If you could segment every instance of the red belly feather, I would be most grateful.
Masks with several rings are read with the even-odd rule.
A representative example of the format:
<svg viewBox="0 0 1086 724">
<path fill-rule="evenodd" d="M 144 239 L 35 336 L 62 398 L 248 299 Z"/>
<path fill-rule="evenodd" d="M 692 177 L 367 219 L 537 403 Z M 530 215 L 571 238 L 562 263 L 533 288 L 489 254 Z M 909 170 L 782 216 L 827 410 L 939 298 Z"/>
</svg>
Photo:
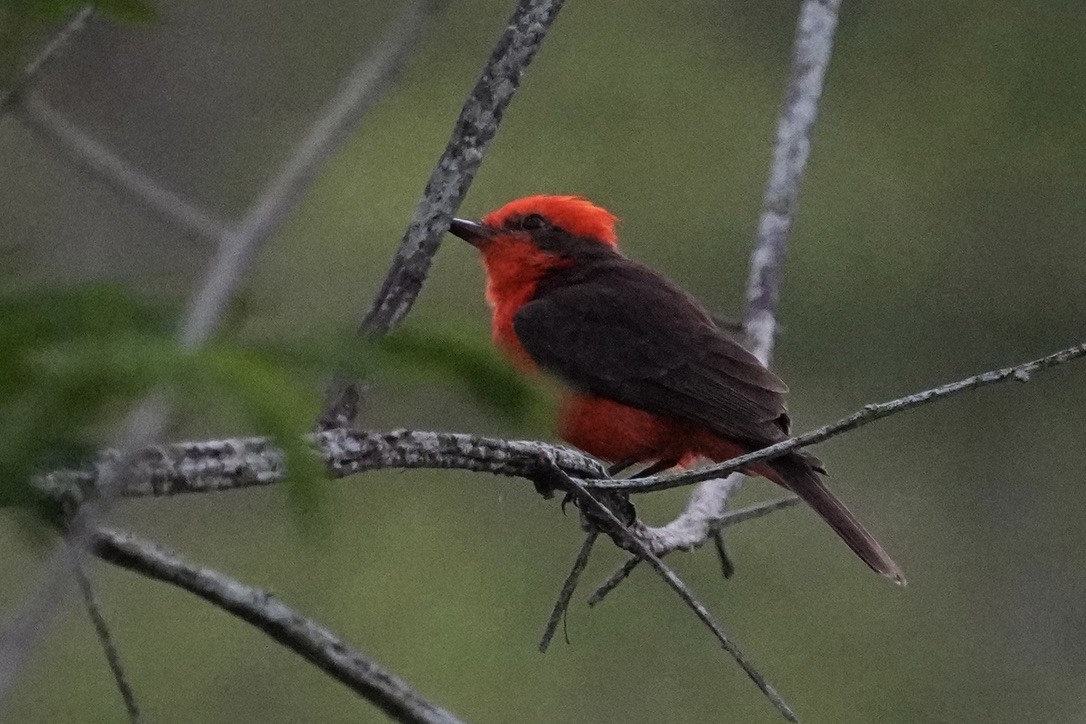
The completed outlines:
<svg viewBox="0 0 1086 724">
<path fill-rule="evenodd" d="M 570 393 L 565 399 L 560 412 L 559 435 L 565 441 L 595 456 L 610 462 L 633 460 L 640 462 L 653 462 L 659 460 L 675 460 L 679 466 L 691 465 L 704 458 L 718 463 L 749 452 L 746 447 L 716 434 L 700 425 L 658 415 L 590 395 Z M 778 476 L 767 465 L 756 465 L 749 471 L 780 483 Z"/>
</svg>

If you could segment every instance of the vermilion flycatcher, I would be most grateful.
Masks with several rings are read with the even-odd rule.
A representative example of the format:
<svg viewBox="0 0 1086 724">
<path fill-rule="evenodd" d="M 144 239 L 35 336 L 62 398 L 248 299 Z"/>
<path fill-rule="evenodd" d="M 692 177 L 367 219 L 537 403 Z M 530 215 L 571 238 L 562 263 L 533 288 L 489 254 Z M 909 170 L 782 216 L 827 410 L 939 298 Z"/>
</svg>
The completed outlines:
<svg viewBox="0 0 1086 724">
<path fill-rule="evenodd" d="M 615 215 L 581 197 L 538 195 L 515 200 L 477 222 L 454 218 L 449 231 L 480 249 L 487 277 L 486 297 L 492 309 L 494 342 L 523 369 L 543 368 L 568 386 L 560 414 L 559 435 L 566 441 L 599 458 L 619 464 L 652 463 L 654 471 L 704 460 L 722 461 L 787 439 L 790 423 L 784 402 L 785 384 L 715 324 L 710 314 L 691 296 L 658 273 L 618 252 Z M 821 482 L 822 462 L 807 452 L 795 451 L 751 466 L 746 472 L 763 476 L 798 495 L 819 514 L 869 567 L 899 583 L 905 583 L 901 569 L 840 501 Z"/>
</svg>

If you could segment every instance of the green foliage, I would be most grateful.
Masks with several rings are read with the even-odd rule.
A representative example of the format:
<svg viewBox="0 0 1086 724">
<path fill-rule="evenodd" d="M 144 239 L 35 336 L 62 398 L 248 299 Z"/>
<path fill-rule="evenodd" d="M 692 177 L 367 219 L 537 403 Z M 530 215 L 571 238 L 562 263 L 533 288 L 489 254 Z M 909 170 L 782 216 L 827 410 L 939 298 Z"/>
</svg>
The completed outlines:
<svg viewBox="0 0 1086 724">
<path fill-rule="evenodd" d="M 378 385 L 385 383 L 437 383 L 450 386 L 462 392 L 471 402 L 499 415 L 512 424 L 522 424 L 537 411 L 542 400 L 537 390 L 505 360 L 498 355 L 489 341 L 438 330 L 414 322 L 384 337 L 373 339 L 360 339 L 353 332 L 338 339 L 333 335 L 298 341 L 255 342 L 251 345 L 297 375 L 317 374 L 323 381 L 330 370 L 337 370 L 354 378 Z"/>
<path fill-rule="evenodd" d="M 523 423 L 540 401 L 535 389 L 509 364 L 497 356 L 489 340 L 457 337 L 413 324 L 377 340 L 351 344 L 341 366 L 346 369 L 353 369 L 359 377 L 381 379 L 403 379 L 409 381 L 436 381 L 454 385 L 474 401 L 516 423 Z"/>
<path fill-rule="evenodd" d="M 334 367 L 378 383 L 390 379 L 439 381 L 457 386 L 482 404 L 513 419 L 523 419 L 536 401 L 530 388 L 488 347 L 432 332 L 404 331 L 380 340 L 344 344 L 315 341 L 264 346 L 219 340 L 193 351 L 182 348 L 173 338 L 168 309 L 137 299 L 118 286 L 90 286 L 71 290 L 0 293 L 0 459 L 0 506 L 31 506 L 41 502 L 29 482 L 36 472 L 84 464 L 111 437 L 105 433 L 133 403 L 157 389 L 168 392 L 177 411 L 236 410 L 252 431 L 275 438 L 286 454 L 290 476 L 288 490 L 291 506 L 302 522 L 317 520 L 322 470 L 302 439 L 317 417 L 319 400 L 306 380 L 322 378 Z"/>
<path fill-rule="evenodd" d="M 153 306 L 137 303 L 116 287 L 96 286 L 78 290 L 11 293 L 0 295 L 0 438 L 0 505 L 27 504 L 36 499 L 27 481 L 34 470 L 71 463 L 87 455 L 90 441 L 87 431 L 101 415 L 109 401 L 132 396 L 138 388 L 105 364 L 85 374 L 66 374 L 58 345 L 92 341 L 102 345 L 120 333 L 162 339 L 165 316 Z"/>
</svg>

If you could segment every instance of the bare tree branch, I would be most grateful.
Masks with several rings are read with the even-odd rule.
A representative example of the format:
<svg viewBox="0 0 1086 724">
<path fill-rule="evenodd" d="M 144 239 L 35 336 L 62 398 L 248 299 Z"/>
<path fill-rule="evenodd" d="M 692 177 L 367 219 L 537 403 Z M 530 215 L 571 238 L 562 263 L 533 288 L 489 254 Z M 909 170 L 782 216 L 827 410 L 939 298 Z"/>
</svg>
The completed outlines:
<svg viewBox="0 0 1086 724">
<path fill-rule="evenodd" d="M 227 224 L 168 189 L 87 134 L 39 97 L 29 98 L 23 104 L 25 121 L 39 136 L 64 150 L 77 165 L 163 219 L 208 240 L 219 242 L 230 236 L 238 249 L 255 249 L 270 237 L 295 208 L 325 162 L 348 138 L 367 111 L 378 102 L 407 61 L 427 25 L 427 20 L 444 0 L 415 0 L 395 20 L 371 52 L 351 70 L 338 92 L 326 105 L 306 136 L 236 229 L 230 231 Z M 238 237 L 254 241 L 241 243 Z"/>
<path fill-rule="evenodd" d="M 372 53 L 356 66 L 339 91 L 321 111 L 304 139 L 236 228 L 222 240 L 218 251 L 209 268 L 209 276 L 205 284 L 193 299 L 181 332 L 181 343 L 191 347 L 206 341 L 218 324 L 220 316 L 237 290 L 242 276 L 256 254 L 294 209 L 323 166 L 349 136 L 365 114 L 383 95 L 397 72 L 405 65 L 410 52 L 420 36 L 430 14 L 439 4 L 437 0 L 415 0 L 397 19 Z"/>
<path fill-rule="evenodd" d="M 598 536 L 597 530 L 589 531 L 569 573 L 564 582 L 550 616 L 545 626 L 539 646 L 540 653 L 546 653 L 559 623 L 564 617 L 575 589 L 583 572 L 586 567 L 593 547 Z"/>
<path fill-rule="evenodd" d="M 801 7 L 795 35 L 789 79 L 778 122 L 770 176 L 765 190 L 757 241 L 751 259 L 744 324 L 750 349 L 765 364 L 769 366 L 777 323 L 776 316 L 788 240 L 793 226 L 802 181 L 810 151 L 812 134 L 817 120 L 827 70 L 831 59 L 840 0 L 805 0 Z"/>
<path fill-rule="evenodd" d="M 96 492 L 99 497 L 85 505 L 68 521 L 68 534 L 65 540 L 54 545 L 42 567 L 42 572 L 37 581 L 25 597 L 16 614 L 0 629 L 0 710 L 11 692 L 17 673 L 40 641 L 56 614 L 69 588 L 70 578 L 70 547 L 79 552 L 87 542 L 90 521 L 102 512 L 120 481 L 119 474 L 120 464 L 106 462 L 97 469 Z M 160 397 L 152 396 L 129 415 L 118 446 L 121 452 L 138 449 L 160 434 L 164 419 Z"/>
<path fill-rule="evenodd" d="M 455 716 L 425 699 L 400 679 L 326 629 L 288 607 L 269 592 L 250 587 L 214 570 L 198 567 L 156 544 L 125 533 L 102 528 L 93 531 L 91 549 L 103 560 L 183 589 L 228 612 L 261 630 L 274 640 L 298 654 L 341 682 L 400 722 L 436 724 L 454 724 L 459 721 Z"/>
<path fill-rule="evenodd" d="M 793 496 L 785 498 L 764 502 L 722 515 L 719 519 L 711 521 L 714 532 L 719 533 L 725 527 L 764 516 L 782 509 L 793 506 L 802 501 L 797 497 Z M 588 600 L 588 606 L 594 606 L 601 602 L 606 596 L 632 573 L 642 559 L 635 556 L 630 558 L 605 581 L 601 584 Z M 644 526 L 639 531 L 643 538 L 654 542 L 658 536 L 653 528 Z M 667 550 L 660 550 L 658 555 L 666 555 Z"/>
<path fill-rule="evenodd" d="M 123 666 L 109 626 L 102 611 L 90 579 L 83 568 L 82 552 L 72 549 L 72 560 L 73 570 L 81 592 L 84 604 L 96 633 L 119 692 L 123 701 L 130 720 L 133 724 L 139 724 L 144 721 L 131 685 Z"/>
<path fill-rule="evenodd" d="M 450 218 L 462 201 L 496 134 L 505 110 L 517 91 L 524 73 L 543 41 L 565 0 L 519 0 L 504 31 L 462 108 L 449 141 L 430 177 L 386 276 L 361 326 L 360 332 L 366 336 L 379 336 L 393 329 L 409 311 L 421 289 Z M 326 410 L 318 423 L 319 430 L 350 426 L 356 418 L 360 395 L 356 383 L 338 377 L 328 389 Z"/>
<path fill-rule="evenodd" d="M 0 97 L 0 116 L 17 103 L 20 96 L 31 84 L 37 76 L 75 36 L 81 33 L 93 12 L 93 5 L 87 5 L 76 11 L 73 15 L 55 35 L 51 37 L 39 52 L 18 74 L 9 87 Z"/>
<path fill-rule="evenodd" d="M 792 498 L 725 515 L 707 513 L 698 518 L 709 530 L 694 529 L 684 537 L 668 535 L 635 521 L 632 532 L 589 491 L 609 495 L 669 488 L 721 475 L 744 465 L 852 430 L 866 423 L 969 390 L 1010 380 L 1028 381 L 1032 374 L 1086 356 L 1086 342 L 1031 362 L 989 372 L 884 403 L 872 404 L 840 421 L 750 455 L 700 471 L 632 480 L 606 480 L 603 465 L 575 451 L 531 441 L 509 441 L 458 434 L 399 431 L 385 434 L 344 430 L 328 431 L 310 436 L 333 476 L 384 468 L 456 468 L 522 477 L 537 483 L 546 476 L 557 477 L 564 489 L 572 493 L 618 543 L 650 562 L 682 597 L 770 698 L 779 699 L 709 614 L 656 556 L 700 545 L 712 530 L 792 504 Z M 83 489 L 100 485 L 102 476 L 116 475 L 125 482 L 118 492 L 127 495 L 169 495 L 275 483 L 283 478 L 283 455 L 264 438 L 253 438 L 150 448 L 130 458 L 132 467 L 126 470 L 119 465 L 124 456 L 106 455 L 93 470 L 80 473 L 56 473 L 43 477 L 42 486 L 58 495 L 76 485 Z M 628 562 L 621 577 L 604 587 L 609 590 L 635 567 Z M 606 589 L 592 597 L 595 603 L 606 594 Z"/>
<path fill-rule="evenodd" d="M 596 498 L 580 481 L 570 477 L 555 466 L 552 471 L 563 487 L 573 494 L 582 510 L 588 513 L 595 521 L 603 521 L 603 529 L 610 534 L 616 543 L 634 552 L 649 563 L 711 632 L 782 716 L 789 721 L 798 722 L 796 715 L 776 690 L 765 678 L 727 632 L 715 619 L 705 606 L 697 599 L 691 590 L 658 556 L 653 553 L 638 534 L 628 529 L 609 507 Z"/>
<path fill-rule="evenodd" d="M 576 451 L 535 441 L 514 441 L 463 434 L 417 431 L 367 432 L 350 429 L 336 429 L 306 436 L 326 465 L 329 477 L 339 478 L 366 471 L 386 469 L 461 469 L 536 480 L 553 463 L 577 478 L 595 478 L 607 475 L 601 463 Z M 238 438 L 221 440 L 149 446 L 130 455 L 123 475 L 124 485 L 116 492 L 125 497 L 170 496 L 179 494 L 213 492 L 280 483 L 286 476 L 283 452 L 269 438 Z M 46 493 L 76 503 L 92 497 L 104 471 L 121 464 L 122 456 L 116 451 L 106 450 L 92 467 L 78 471 L 59 471 L 40 476 L 35 484 Z"/>
<path fill-rule="evenodd" d="M 770 362 L 777 325 L 776 318 L 788 239 L 792 229 L 802 181 L 811 147 L 811 139 L 817 119 L 827 69 L 831 58 L 840 0 L 803 0 L 797 23 L 788 82 L 779 117 L 770 175 L 765 189 L 757 239 L 751 257 L 744 325 L 748 347 L 767 367 Z M 685 509 L 676 519 L 663 527 L 651 529 L 654 540 L 674 542 L 676 548 L 698 547 L 713 535 L 715 523 L 724 514 L 729 497 L 741 487 L 745 476 L 735 473 L 724 479 L 700 478 L 705 481 L 693 492 Z M 611 578 L 622 581 L 621 568 Z"/>
<path fill-rule="evenodd" d="M 39 96 L 31 95 L 22 103 L 23 119 L 31 130 L 43 140 L 65 152 L 76 165 L 162 219 L 206 240 L 217 241 L 227 232 L 225 224 L 204 210 L 192 204 L 176 193 L 165 188 L 103 144 L 85 133 Z"/>
<path fill-rule="evenodd" d="M 367 334 L 381 334 L 394 328 L 410 309 L 428 273 L 432 259 L 448 226 L 451 215 L 458 208 L 487 152 L 508 105 L 518 89 L 524 72 L 534 57 L 565 0 L 520 0 L 479 78 L 464 104 L 449 141 L 427 183 L 423 197 L 418 204 L 387 276 L 361 326 Z"/>
</svg>

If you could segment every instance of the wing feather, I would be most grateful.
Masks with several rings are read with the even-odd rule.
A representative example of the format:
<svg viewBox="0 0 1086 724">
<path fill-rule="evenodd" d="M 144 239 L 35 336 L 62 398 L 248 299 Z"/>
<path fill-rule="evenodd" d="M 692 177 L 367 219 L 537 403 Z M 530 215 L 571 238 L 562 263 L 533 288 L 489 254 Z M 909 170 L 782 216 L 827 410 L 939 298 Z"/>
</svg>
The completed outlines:
<svg viewBox="0 0 1086 724">
<path fill-rule="evenodd" d="M 541 366 L 575 388 L 628 405 L 705 425 L 719 434 L 760 446 L 782 438 L 788 427 L 783 395 L 788 387 L 712 321 L 711 316 L 691 296 L 657 273 L 618 254 L 572 272 L 558 271 L 513 318 L 514 331 L 525 350 Z"/>
</svg>

